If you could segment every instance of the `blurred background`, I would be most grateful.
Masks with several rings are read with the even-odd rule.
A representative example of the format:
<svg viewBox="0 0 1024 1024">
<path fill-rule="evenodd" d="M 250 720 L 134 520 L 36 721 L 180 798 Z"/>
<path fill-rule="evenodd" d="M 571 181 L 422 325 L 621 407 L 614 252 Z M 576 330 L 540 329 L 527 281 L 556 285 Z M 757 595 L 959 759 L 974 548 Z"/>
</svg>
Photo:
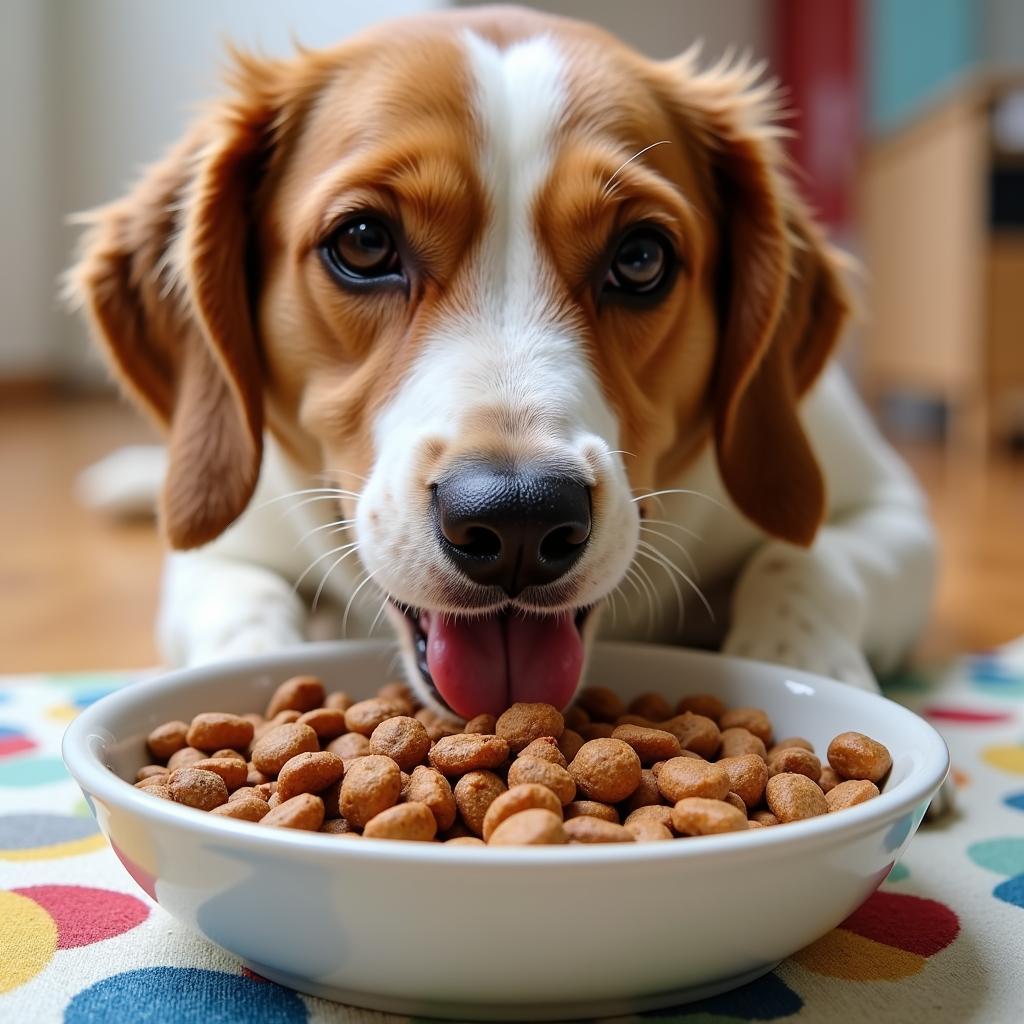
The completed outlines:
<svg viewBox="0 0 1024 1024">
<path fill-rule="evenodd" d="M 791 144 L 803 190 L 837 241 L 862 261 L 865 316 L 844 344 L 843 358 L 884 429 L 915 468 L 931 497 L 943 544 L 943 570 L 933 623 L 922 644 L 921 659 L 998 644 L 1024 632 L 1024 459 L 1018 455 L 1024 441 L 1024 4 L 1017 0 L 621 0 L 540 0 L 538 8 L 597 21 L 653 57 L 670 57 L 701 38 L 708 62 L 731 47 L 763 59 L 787 88 L 798 134 Z M 145 424 L 117 398 L 78 321 L 62 311 L 56 298 L 58 273 L 70 262 L 76 232 L 64 223 L 67 214 L 113 199 L 180 134 L 197 102 L 217 92 L 222 42 L 227 39 L 271 53 L 288 52 L 293 38 L 311 46 L 330 44 L 376 19 L 451 5 L 440 0 L 378 0 L 373 5 L 332 0 L 0 0 L 0 108 L 2 229 L 0 260 L 0 671 L 108 668 L 155 663 L 152 630 L 161 555 L 155 529 L 149 520 L 124 521 L 83 505 L 75 485 L 80 470 L 122 445 L 156 440 Z"/>
</svg>

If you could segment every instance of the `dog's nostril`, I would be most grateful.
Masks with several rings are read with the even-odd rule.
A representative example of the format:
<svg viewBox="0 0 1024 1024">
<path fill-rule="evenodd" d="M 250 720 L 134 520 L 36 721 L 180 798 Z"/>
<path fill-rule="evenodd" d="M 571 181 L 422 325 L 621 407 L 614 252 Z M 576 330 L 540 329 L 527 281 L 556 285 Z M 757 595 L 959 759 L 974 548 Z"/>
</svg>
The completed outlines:
<svg viewBox="0 0 1024 1024">
<path fill-rule="evenodd" d="M 458 544 L 459 548 L 469 556 L 481 558 L 494 558 L 500 555 L 502 546 L 500 537 L 493 531 L 483 526 L 473 526 L 466 531 L 466 538 Z"/>
<path fill-rule="evenodd" d="M 553 530 L 544 537 L 539 548 L 540 557 L 546 562 L 560 562 L 573 557 L 586 542 L 590 531 L 585 531 L 575 525 L 566 525 Z"/>
</svg>

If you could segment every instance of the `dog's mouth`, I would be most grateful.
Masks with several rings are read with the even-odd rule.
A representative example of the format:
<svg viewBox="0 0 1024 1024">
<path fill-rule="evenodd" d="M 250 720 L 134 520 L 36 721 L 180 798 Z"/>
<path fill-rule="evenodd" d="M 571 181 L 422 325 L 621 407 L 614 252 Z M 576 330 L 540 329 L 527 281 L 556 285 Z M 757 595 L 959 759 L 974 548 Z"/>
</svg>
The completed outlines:
<svg viewBox="0 0 1024 1024">
<path fill-rule="evenodd" d="M 591 611 L 590 607 L 553 614 L 537 614 L 511 607 L 481 616 L 456 616 L 395 604 L 410 632 L 420 674 L 441 703 L 466 720 L 483 713 L 498 714 L 515 702 L 544 702 L 563 709 L 572 699 L 578 686 L 584 662 L 583 627 Z"/>
</svg>

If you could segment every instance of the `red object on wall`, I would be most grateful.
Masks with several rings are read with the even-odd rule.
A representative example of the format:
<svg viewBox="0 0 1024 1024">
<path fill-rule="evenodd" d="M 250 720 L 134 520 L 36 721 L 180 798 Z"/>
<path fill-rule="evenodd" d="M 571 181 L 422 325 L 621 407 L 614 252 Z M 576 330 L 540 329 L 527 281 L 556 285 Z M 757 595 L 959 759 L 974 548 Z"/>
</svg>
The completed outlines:
<svg viewBox="0 0 1024 1024">
<path fill-rule="evenodd" d="M 797 184 L 819 218 L 839 232 L 849 226 L 852 210 L 854 176 L 862 135 L 864 103 L 864 77 L 862 37 L 862 0 L 772 0 L 773 68 L 788 91 L 785 105 L 796 113 L 786 124 L 798 133 L 787 145 L 792 156 L 802 171 Z"/>
</svg>

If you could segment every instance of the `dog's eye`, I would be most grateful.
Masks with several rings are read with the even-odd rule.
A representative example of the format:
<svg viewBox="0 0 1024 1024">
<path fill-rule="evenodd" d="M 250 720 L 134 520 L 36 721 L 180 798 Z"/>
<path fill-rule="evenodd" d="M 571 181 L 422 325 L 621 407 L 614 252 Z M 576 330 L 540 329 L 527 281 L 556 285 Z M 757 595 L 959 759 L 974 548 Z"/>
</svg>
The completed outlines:
<svg viewBox="0 0 1024 1024">
<path fill-rule="evenodd" d="M 323 244 L 323 251 L 330 267 L 337 274 L 350 281 L 368 281 L 397 276 L 401 273 L 401 262 L 391 231 L 378 219 L 367 216 L 359 216 L 345 222 Z"/>
<path fill-rule="evenodd" d="M 620 242 L 609 267 L 603 285 L 605 294 L 631 296 L 647 296 L 656 294 L 668 278 L 673 262 L 672 249 L 666 238 L 657 230 L 647 227 L 638 227 L 628 233 Z"/>
</svg>

